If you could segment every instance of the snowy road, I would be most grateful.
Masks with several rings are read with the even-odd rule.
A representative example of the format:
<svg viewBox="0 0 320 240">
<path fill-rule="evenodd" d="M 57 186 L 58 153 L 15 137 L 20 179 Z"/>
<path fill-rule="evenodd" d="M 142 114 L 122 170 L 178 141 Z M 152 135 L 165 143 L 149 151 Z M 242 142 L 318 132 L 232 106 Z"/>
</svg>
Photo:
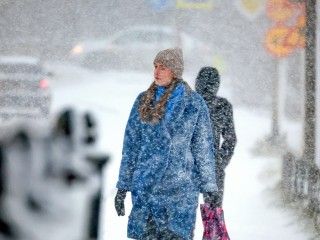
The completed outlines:
<svg viewBox="0 0 320 240">
<path fill-rule="evenodd" d="M 251 150 L 256 141 L 269 133 L 270 122 L 266 116 L 243 109 L 235 109 L 235 123 L 238 140 L 234 157 L 227 169 L 226 180 L 226 189 L 224 205 L 225 216 L 228 230 L 232 240 L 246 240 L 250 239 L 265 240 L 304 240 L 313 239 L 312 230 L 308 228 L 308 223 L 298 219 L 293 211 L 283 207 L 279 195 L 276 191 L 276 187 L 279 181 L 281 164 L 279 157 L 263 157 L 254 155 Z M 117 217 L 113 204 L 116 189 L 115 188 L 121 156 L 122 139 L 125 125 L 133 102 L 138 93 L 146 89 L 152 80 L 152 74 L 130 72 L 126 73 L 107 72 L 98 74 L 67 66 L 55 66 L 56 78 L 53 84 L 54 93 L 53 112 L 58 111 L 65 106 L 73 106 L 83 108 L 88 108 L 95 113 L 99 121 L 100 147 L 109 152 L 113 158 L 105 173 L 105 192 L 103 210 L 103 217 L 100 235 L 102 240 L 121 240 L 126 239 L 126 230 L 127 218 L 130 208 L 130 194 L 126 200 L 126 217 Z M 202 233 L 202 224 L 198 215 L 195 236 L 196 240 L 201 239 Z"/>
</svg>

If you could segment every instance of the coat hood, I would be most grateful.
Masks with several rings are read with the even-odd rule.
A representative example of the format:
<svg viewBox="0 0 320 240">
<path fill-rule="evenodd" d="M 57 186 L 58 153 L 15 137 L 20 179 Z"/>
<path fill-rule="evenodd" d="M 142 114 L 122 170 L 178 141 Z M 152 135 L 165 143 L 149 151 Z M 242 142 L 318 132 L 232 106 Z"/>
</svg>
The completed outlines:
<svg viewBox="0 0 320 240">
<path fill-rule="evenodd" d="M 204 67 L 199 71 L 195 84 L 195 90 L 203 97 L 205 101 L 209 101 L 213 100 L 216 96 L 220 85 L 220 77 L 217 69 L 212 67 Z"/>
</svg>

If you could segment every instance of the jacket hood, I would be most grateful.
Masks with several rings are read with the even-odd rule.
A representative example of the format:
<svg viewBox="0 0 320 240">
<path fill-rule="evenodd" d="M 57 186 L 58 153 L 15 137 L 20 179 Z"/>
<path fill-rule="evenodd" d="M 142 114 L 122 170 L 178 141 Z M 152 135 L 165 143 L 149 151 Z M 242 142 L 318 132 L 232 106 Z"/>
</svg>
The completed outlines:
<svg viewBox="0 0 320 240">
<path fill-rule="evenodd" d="M 209 101 L 215 98 L 217 94 L 220 84 L 220 77 L 218 72 L 216 68 L 210 67 L 204 67 L 199 71 L 195 84 L 195 90 L 203 97 L 205 101 Z"/>
</svg>

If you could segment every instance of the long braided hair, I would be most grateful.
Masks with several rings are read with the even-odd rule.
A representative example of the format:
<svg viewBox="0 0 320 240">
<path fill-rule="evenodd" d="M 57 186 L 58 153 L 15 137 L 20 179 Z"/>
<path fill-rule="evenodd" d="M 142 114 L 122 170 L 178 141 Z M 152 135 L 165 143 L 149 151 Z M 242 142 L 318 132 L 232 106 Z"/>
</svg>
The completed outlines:
<svg viewBox="0 0 320 240">
<path fill-rule="evenodd" d="M 189 93 L 191 89 L 187 82 L 186 82 L 182 79 L 180 79 L 174 78 L 170 84 L 167 88 L 162 96 L 157 102 L 154 107 L 154 105 L 155 97 L 157 89 L 158 86 L 153 82 L 142 97 L 141 98 L 139 104 L 139 108 L 138 108 L 141 120 L 145 123 L 150 123 L 153 125 L 157 124 L 159 121 L 163 116 L 164 115 L 168 100 L 172 94 L 175 88 L 179 83 L 183 83 L 186 87 L 186 88 Z"/>
</svg>

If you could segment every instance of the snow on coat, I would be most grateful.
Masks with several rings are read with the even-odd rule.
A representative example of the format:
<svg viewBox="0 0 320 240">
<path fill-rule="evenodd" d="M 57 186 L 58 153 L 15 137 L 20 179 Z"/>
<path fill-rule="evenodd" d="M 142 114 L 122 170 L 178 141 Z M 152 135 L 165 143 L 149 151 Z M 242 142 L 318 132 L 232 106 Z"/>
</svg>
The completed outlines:
<svg viewBox="0 0 320 240">
<path fill-rule="evenodd" d="M 227 99 L 217 96 L 218 91 L 220 83 L 220 77 L 218 72 L 215 68 L 211 67 L 203 67 L 200 71 L 197 77 L 195 86 L 196 92 L 200 94 L 203 98 L 208 106 L 214 137 L 214 147 L 215 151 L 216 167 L 219 172 L 224 171 L 225 168 L 229 163 L 234 153 L 234 151 L 237 141 L 235 130 L 233 115 L 233 110 L 232 105 Z M 223 140 L 221 143 L 221 139 Z"/>
<path fill-rule="evenodd" d="M 146 124 L 141 121 L 138 110 L 138 105 L 143 92 L 137 98 L 132 108 L 125 132 L 121 164 L 117 188 L 131 191 L 132 201 L 132 209 L 129 217 L 128 228 L 128 237 L 137 239 L 141 238 L 149 215 L 153 216 L 160 230 L 166 228 L 188 240 L 195 222 L 199 193 L 217 191 L 215 176 L 214 150 L 212 145 L 213 137 L 208 110 L 204 101 L 201 96 L 193 91 L 189 93 L 181 82 L 174 91 L 170 99 L 175 98 L 171 106 L 170 114 L 161 119 L 157 125 Z M 175 90 L 183 87 L 183 94 L 179 97 L 175 96 Z"/>
</svg>

